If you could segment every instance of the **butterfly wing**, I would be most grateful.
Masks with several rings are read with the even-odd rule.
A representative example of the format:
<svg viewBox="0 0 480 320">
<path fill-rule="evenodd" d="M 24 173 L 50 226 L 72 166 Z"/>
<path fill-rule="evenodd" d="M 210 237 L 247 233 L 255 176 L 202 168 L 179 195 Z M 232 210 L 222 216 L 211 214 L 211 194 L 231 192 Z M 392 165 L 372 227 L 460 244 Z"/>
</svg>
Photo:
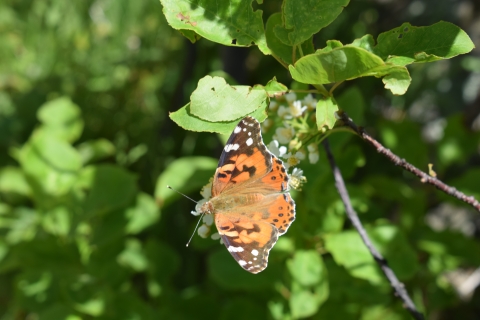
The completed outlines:
<svg viewBox="0 0 480 320">
<path fill-rule="evenodd" d="M 272 167 L 272 155 L 267 149 L 262 141 L 260 125 L 257 120 L 251 117 L 244 117 L 238 124 L 227 142 L 221 155 L 212 186 L 212 198 L 222 193 L 225 193 L 243 183 L 257 179 L 268 173 Z"/>
</svg>

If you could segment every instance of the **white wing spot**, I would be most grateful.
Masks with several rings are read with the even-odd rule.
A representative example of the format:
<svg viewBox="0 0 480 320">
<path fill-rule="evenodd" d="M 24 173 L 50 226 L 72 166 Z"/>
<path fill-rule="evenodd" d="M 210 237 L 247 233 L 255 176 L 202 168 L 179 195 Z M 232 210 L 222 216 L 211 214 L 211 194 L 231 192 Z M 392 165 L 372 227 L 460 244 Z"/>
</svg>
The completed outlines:
<svg viewBox="0 0 480 320">
<path fill-rule="evenodd" d="M 242 266 L 244 266 L 248 263 L 243 260 L 239 260 L 238 263 Z"/>
<path fill-rule="evenodd" d="M 253 260 L 257 260 L 256 256 Z"/>
<path fill-rule="evenodd" d="M 246 128 L 243 128 L 243 132 L 246 132 Z"/>
<path fill-rule="evenodd" d="M 227 144 L 224 148 L 225 152 L 228 152 L 232 150 L 236 150 L 240 147 L 239 146 L 238 144 Z"/>
<path fill-rule="evenodd" d="M 248 261 L 248 264 L 252 264 L 252 261 Z"/>
<path fill-rule="evenodd" d="M 251 251 L 252 255 L 257 256 L 258 256 L 259 252 L 255 249 L 254 249 Z"/>
<path fill-rule="evenodd" d="M 246 141 L 247 146 L 251 146 L 253 144 L 253 140 L 254 139 L 250 138 Z"/>
<path fill-rule="evenodd" d="M 234 133 L 239 133 L 242 129 L 242 128 L 238 126 L 234 129 Z"/>
<path fill-rule="evenodd" d="M 248 132 L 248 136 L 251 136 L 251 132 Z"/>
<path fill-rule="evenodd" d="M 241 247 L 228 246 L 230 247 L 227 248 L 229 252 L 242 252 L 245 250 Z"/>
</svg>

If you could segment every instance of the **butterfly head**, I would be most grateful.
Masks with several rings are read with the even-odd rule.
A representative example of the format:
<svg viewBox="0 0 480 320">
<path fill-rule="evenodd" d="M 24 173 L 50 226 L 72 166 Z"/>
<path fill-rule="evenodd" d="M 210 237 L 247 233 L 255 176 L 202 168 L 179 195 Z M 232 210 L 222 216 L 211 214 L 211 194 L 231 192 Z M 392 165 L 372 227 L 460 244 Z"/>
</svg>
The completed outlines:
<svg viewBox="0 0 480 320">
<path fill-rule="evenodd" d="M 200 207 L 201 208 L 197 208 L 197 212 L 204 214 L 212 214 L 214 212 L 214 208 L 212 203 L 209 201 L 202 203 Z"/>
</svg>

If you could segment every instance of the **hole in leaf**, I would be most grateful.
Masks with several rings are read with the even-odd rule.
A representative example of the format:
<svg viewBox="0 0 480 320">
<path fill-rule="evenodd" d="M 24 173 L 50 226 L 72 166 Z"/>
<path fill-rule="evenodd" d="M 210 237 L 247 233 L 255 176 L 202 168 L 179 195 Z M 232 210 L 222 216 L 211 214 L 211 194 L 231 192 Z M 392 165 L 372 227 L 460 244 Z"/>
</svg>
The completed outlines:
<svg viewBox="0 0 480 320">
<path fill-rule="evenodd" d="M 399 39 L 403 38 L 403 34 L 399 34 L 398 39 Z"/>
<path fill-rule="evenodd" d="M 215 88 L 213 87 L 210 89 L 215 92 Z"/>
<path fill-rule="evenodd" d="M 405 32 L 408 32 L 409 30 L 409 28 L 407 27 L 406 28 L 405 27 L 403 31 Z"/>
<path fill-rule="evenodd" d="M 232 39 L 232 40 L 231 44 L 236 45 L 237 39 Z"/>
</svg>

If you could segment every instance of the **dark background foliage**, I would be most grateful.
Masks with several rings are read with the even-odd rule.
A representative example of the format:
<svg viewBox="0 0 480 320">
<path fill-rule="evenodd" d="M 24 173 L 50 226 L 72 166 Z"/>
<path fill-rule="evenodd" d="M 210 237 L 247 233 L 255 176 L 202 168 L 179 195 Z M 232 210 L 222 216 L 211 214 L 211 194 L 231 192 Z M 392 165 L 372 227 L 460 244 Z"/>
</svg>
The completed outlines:
<svg viewBox="0 0 480 320">
<path fill-rule="evenodd" d="M 194 156 L 218 158 L 223 144 L 216 134 L 183 131 L 167 115 L 186 104 L 200 77 L 223 70 L 241 85 L 266 84 L 273 76 L 286 85 L 292 84 L 288 74 L 271 56 L 265 56 L 256 48 L 221 47 L 204 39 L 192 44 L 166 24 L 159 1 L 5 0 L 0 5 L 0 308 L 1 319 L 252 319 L 306 317 L 317 319 L 409 319 L 373 262 L 363 255 L 362 247 L 348 247 L 357 237 L 345 219 L 324 154 L 316 165 L 301 163 L 308 181 L 301 192 L 296 192 L 297 220 L 273 250 L 267 271 L 255 276 L 242 271 L 219 242 L 195 237 L 189 249 L 184 246 L 197 220 L 190 214 L 195 204 L 173 194 L 160 199 L 157 180 L 176 160 Z M 426 171 L 431 162 L 440 179 L 480 199 L 479 141 L 480 132 L 480 4 L 475 1 L 416 1 L 353 1 L 335 22 L 314 37 L 315 47 L 321 49 L 330 38 L 347 43 L 367 33 L 376 36 L 407 21 L 416 26 L 430 25 L 441 20 L 452 22 L 466 31 L 478 47 L 471 54 L 435 63 L 410 65 L 412 84 L 405 96 L 393 96 L 384 89 L 381 80 L 369 77 L 345 83 L 337 91 L 344 94 L 344 104 L 354 103 L 363 111 L 355 121 L 400 156 Z M 331 144 L 355 206 L 375 242 L 406 286 L 418 308 L 431 319 L 479 319 L 480 291 L 476 290 L 460 296 L 457 292 L 480 265 L 480 220 L 478 212 L 426 185 L 399 169 L 357 138 L 345 133 L 331 137 Z M 189 191 L 191 198 L 200 199 L 198 192 L 213 172 L 198 171 Z M 281 2 L 267 2 L 258 6 L 266 17 L 280 10 Z M 360 94 L 360 99 L 349 100 L 348 93 Z M 314 271 L 296 272 L 311 265 Z"/>
</svg>

